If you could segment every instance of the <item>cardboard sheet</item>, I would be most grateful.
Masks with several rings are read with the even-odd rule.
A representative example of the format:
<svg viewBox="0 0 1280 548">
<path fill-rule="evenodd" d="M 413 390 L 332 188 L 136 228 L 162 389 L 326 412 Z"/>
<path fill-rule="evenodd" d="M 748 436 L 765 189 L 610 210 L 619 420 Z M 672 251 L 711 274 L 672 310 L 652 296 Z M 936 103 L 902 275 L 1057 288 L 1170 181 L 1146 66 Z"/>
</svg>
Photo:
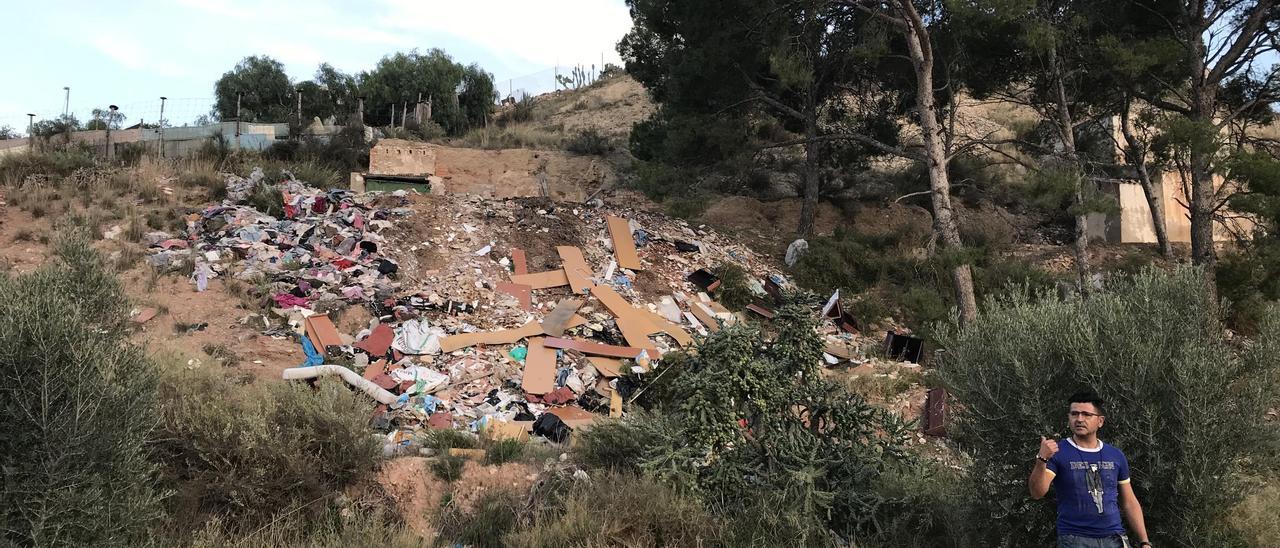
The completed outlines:
<svg viewBox="0 0 1280 548">
<path fill-rule="evenodd" d="M 541 342 L 550 348 L 567 349 L 574 349 L 589 355 L 623 358 L 635 358 L 645 349 L 639 348 L 618 346 L 559 338 L 553 338 L 549 337 Z"/>
<path fill-rule="evenodd" d="M 613 244 L 615 257 L 619 266 L 635 271 L 643 270 L 638 256 L 628 221 L 615 216 L 607 216 L 607 223 Z"/>
<path fill-rule="evenodd" d="M 592 285 L 591 280 L 592 272 L 579 248 L 571 246 L 557 246 L 557 251 L 563 262 L 563 267 L 569 284 L 575 294 L 582 294 L 591 289 Z"/>
<path fill-rule="evenodd" d="M 553 311 L 548 314 L 541 323 L 544 333 L 550 336 L 556 337 L 560 337 L 564 332 L 575 313 L 583 304 L 583 299 L 564 299 L 559 302 Z"/>
<path fill-rule="evenodd" d="M 495 289 L 500 292 L 515 296 L 519 301 L 522 309 L 528 311 L 532 310 L 532 304 L 531 295 L 532 287 L 528 285 L 505 282 L 499 282 L 495 284 Z"/>
<path fill-rule="evenodd" d="M 622 372 L 622 364 L 621 360 L 611 358 L 595 356 L 588 356 L 588 361 L 592 364 L 602 377 L 609 377 L 609 378 L 621 376 Z"/>
<path fill-rule="evenodd" d="M 714 333 L 720 330 L 719 322 L 715 316 L 714 312 L 704 304 L 700 302 L 692 301 L 689 304 L 690 310 L 697 319 L 710 331 Z"/>
<path fill-rule="evenodd" d="M 574 406 L 569 406 L 565 407 L 552 407 L 546 411 L 558 417 L 568 426 L 575 429 L 589 424 L 597 420 L 597 416 L 578 407 Z"/>
<path fill-rule="evenodd" d="M 554 390 L 556 371 L 556 353 L 554 349 L 548 348 L 543 345 L 544 338 L 537 337 L 528 339 L 528 352 L 525 362 L 525 367 L 522 382 L 522 387 L 525 392 L 533 394 L 545 394 Z"/>
<path fill-rule="evenodd" d="M 304 321 L 306 333 L 313 345 L 320 354 L 327 356 L 326 348 L 329 346 L 343 346 L 343 341 L 336 328 L 327 315 L 321 314 L 307 317 Z"/>
<path fill-rule="evenodd" d="M 511 277 L 511 282 L 518 284 L 527 285 L 535 290 L 568 285 L 568 280 L 563 269 L 554 270 L 536 273 L 520 275 L 515 275 Z"/>
</svg>

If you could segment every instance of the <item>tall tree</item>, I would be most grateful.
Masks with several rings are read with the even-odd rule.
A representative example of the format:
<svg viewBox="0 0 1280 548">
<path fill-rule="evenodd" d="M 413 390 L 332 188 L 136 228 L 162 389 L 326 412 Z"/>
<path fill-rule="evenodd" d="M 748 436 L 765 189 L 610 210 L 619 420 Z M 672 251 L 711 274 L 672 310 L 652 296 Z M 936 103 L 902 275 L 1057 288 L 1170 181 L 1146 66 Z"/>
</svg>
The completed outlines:
<svg viewBox="0 0 1280 548">
<path fill-rule="evenodd" d="M 431 119 L 452 134 L 459 134 L 472 127 L 481 126 L 491 113 L 495 102 L 493 77 L 475 65 L 468 67 L 456 62 L 442 50 L 433 49 L 421 54 L 415 50 L 408 53 L 397 53 L 383 57 L 373 70 L 360 75 L 360 89 L 365 98 L 365 121 L 374 125 L 390 125 L 392 108 L 398 113 L 416 104 L 418 100 L 431 101 Z M 400 124 L 401 113 L 394 122 Z"/>
<path fill-rule="evenodd" d="M 294 89 L 281 63 L 267 56 L 249 56 L 240 61 L 232 70 L 225 73 L 215 83 L 216 112 L 221 120 L 236 119 L 238 100 L 241 120 L 253 122 L 280 122 L 289 120 L 294 111 Z"/>
<path fill-rule="evenodd" d="M 818 167 L 834 143 L 852 143 L 869 151 L 921 161 L 928 169 L 936 238 L 957 256 L 952 270 L 957 306 L 964 322 L 977 316 L 971 267 L 961 258 L 962 245 L 951 199 L 947 167 L 956 150 L 950 123 L 943 123 L 955 103 L 955 90 L 935 85 L 935 55 L 930 26 L 911 2 L 842 0 L 712 1 L 628 0 L 635 26 L 619 46 L 630 72 L 642 81 L 666 111 L 680 109 L 705 115 L 722 113 L 737 108 L 752 108 L 783 121 L 797 138 L 778 144 L 803 146 L 802 193 L 805 202 L 799 233 L 811 233 L 821 186 Z M 920 145 L 904 146 L 898 142 L 900 118 L 908 112 L 920 130 Z M 942 6 L 932 5 L 928 21 L 940 21 Z"/>
<path fill-rule="evenodd" d="M 1206 287 L 1214 291 L 1213 277 L 1215 272 L 1214 221 L 1227 199 L 1215 184 L 1215 177 L 1223 176 L 1222 161 L 1232 156 L 1236 147 L 1229 134 L 1241 119 L 1266 109 L 1280 98 L 1280 76 L 1273 65 L 1268 71 L 1269 54 L 1276 51 L 1280 23 L 1275 0 L 1181 0 L 1170 3 L 1156 3 L 1146 16 L 1157 15 L 1165 31 L 1155 36 L 1136 36 L 1130 47 L 1144 47 L 1156 42 L 1176 47 L 1175 58 L 1181 66 L 1177 79 L 1162 79 L 1166 63 L 1153 63 L 1141 71 L 1154 76 L 1135 91 L 1147 102 L 1181 118 L 1167 134 L 1185 152 L 1187 180 L 1189 184 L 1192 261 L 1205 267 Z"/>
<path fill-rule="evenodd" d="M 357 82 L 354 76 L 341 72 L 328 63 L 322 63 L 317 69 L 312 80 L 301 82 L 294 87 L 302 94 L 302 111 L 304 122 L 317 117 L 324 121 L 332 116 L 336 118 L 339 124 L 343 124 L 356 112 Z"/>
</svg>

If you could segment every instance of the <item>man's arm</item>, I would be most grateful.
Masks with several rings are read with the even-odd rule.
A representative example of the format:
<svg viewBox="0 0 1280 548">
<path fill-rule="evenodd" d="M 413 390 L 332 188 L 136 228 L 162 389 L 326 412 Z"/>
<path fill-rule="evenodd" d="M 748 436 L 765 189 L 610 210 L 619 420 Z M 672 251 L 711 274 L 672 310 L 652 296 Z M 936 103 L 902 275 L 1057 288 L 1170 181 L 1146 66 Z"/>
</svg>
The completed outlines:
<svg viewBox="0 0 1280 548">
<path fill-rule="evenodd" d="M 1052 458 L 1057 453 L 1058 449 L 1056 441 L 1042 437 L 1037 453 L 1037 457 L 1028 480 L 1028 485 L 1031 497 L 1038 500 L 1044 497 L 1049 489 L 1055 473 L 1047 468 L 1047 460 Z"/>
<path fill-rule="evenodd" d="M 1147 534 L 1143 512 L 1140 504 L 1134 492 L 1130 481 L 1126 480 L 1119 484 L 1119 504 L 1122 512 L 1128 522 L 1130 528 L 1140 543 L 1149 540 Z"/>
<path fill-rule="evenodd" d="M 1028 482 L 1029 489 L 1031 498 L 1037 500 L 1043 498 L 1047 493 L 1055 474 L 1047 468 L 1045 463 L 1037 459 L 1032 469 Z"/>
</svg>

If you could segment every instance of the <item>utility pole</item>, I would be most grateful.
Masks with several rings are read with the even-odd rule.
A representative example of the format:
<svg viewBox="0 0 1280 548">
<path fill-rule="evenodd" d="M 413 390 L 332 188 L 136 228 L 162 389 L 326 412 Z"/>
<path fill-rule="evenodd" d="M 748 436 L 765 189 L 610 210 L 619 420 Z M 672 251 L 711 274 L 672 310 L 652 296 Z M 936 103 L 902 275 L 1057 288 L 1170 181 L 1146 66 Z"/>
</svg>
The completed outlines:
<svg viewBox="0 0 1280 548">
<path fill-rule="evenodd" d="M 236 101 L 236 128 L 235 132 L 236 148 L 238 152 L 241 148 L 241 101 L 242 93 L 238 92 Z"/>
<path fill-rule="evenodd" d="M 299 126 L 303 125 L 302 124 L 302 90 L 303 89 L 299 88 L 295 90 L 297 94 L 297 118 Z"/>
<path fill-rule="evenodd" d="M 164 131 L 165 121 L 164 114 L 165 102 L 168 97 L 160 96 L 161 101 L 159 121 L 158 125 L 160 157 L 163 159 L 165 157 L 164 140 Z"/>
<path fill-rule="evenodd" d="M 361 125 L 364 126 L 364 105 L 365 97 L 361 96 L 356 98 L 358 102 L 357 106 L 358 118 Z"/>
<path fill-rule="evenodd" d="M 407 110 L 407 101 L 402 103 L 401 116 L 401 123 L 400 127 L 403 129 L 405 127 Z"/>
<path fill-rule="evenodd" d="M 105 126 L 106 126 L 105 138 L 106 142 L 106 156 L 108 161 L 114 159 L 114 152 L 111 140 L 111 133 L 112 125 L 115 119 L 118 108 L 116 105 L 109 105 L 109 112 Z"/>
<path fill-rule="evenodd" d="M 395 127 L 395 106 L 393 102 L 391 105 L 391 112 L 390 127 L 393 128 Z"/>
<path fill-rule="evenodd" d="M 35 146 L 34 125 L 34 121 L 35 113 L 28 113 L 29 120 L 28 133 L 28 152 L 34 152 Z"/>
<path fill-rule="evenodd" d="M 66 117 L 69 113 L 69 90 L 70 90 L 69 86 L 64 86 L 65 97 L 64 100 L 64 111 L 63 116 Z"/>
</svg>

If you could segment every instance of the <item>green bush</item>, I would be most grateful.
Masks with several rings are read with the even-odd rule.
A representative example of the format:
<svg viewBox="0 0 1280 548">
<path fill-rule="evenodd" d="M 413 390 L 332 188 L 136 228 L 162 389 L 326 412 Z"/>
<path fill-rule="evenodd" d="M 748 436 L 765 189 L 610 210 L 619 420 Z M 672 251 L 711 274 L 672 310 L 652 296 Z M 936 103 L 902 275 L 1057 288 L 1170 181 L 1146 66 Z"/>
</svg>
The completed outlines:
<svg viewBox="0 0 1280 548">
<path fill-rule="evenodd" d="M 979 319 L 962 329 L 946 328 L 937 337 L 946 352 L 938 354 L 940 375 L 960 404 L 954 407 L 956 438 L 977 460 L 972 469 L 972 504 L 988 521 L 982 545 L 1043 545 L 1053 537 L 1053 509 L 1050 502 L 1032 501 L 1025 490 L 1030 458 L 1041 436 L 1064 432 L 1066 399 L 1074 390 L 1095 389 L 1109 404 L 1103 437 L 1127 453 L 1134 480 L 1133 486 L 1144 507 L 1152 540 L 1158 545 L 1224 545 L 1235 541 L 1226 523 L 1230 510 L 1244 495 L 1238 471 L 1271 465 L 1279 433 L 1265 415 L 1280 399 L 1280 369 L 1273 360 L 1280 348 L 1280 316 L 1274 308 L 1265 314 L 1256 338 L 1233 346 L 1224 337 L 1223 326 L 1214 319 L 1217 306 L 1206 297 L 1201 272 L 1185 267 L 1169 272 L 1150 269 L 1115 284 L 1087 300 L 1060 301 L 1053 295 L 1032 296 L 1025 290 L 987 301 Z"/>
<path fill-rule="evenodd" d="M 579 435 L 580 460 L 608 464 L 615 469 L 634 470 L 701 498 L 725 516 L 767 509 L 790 508 L 794 514 L 777 514 L 772 530 L 794 524 L 791 544 L 826 543 L 829 530 L 845 537 L 868 526 L 868 509 L 879 501 L 870 484 L 882 471 L 906 459 L 901 446 L 907 425 L 895 416 L 824 378 L 818 369 L 821 347 L 810 308 L 792 303 L 778 309 L 771 343 L 753 326 L 736 326 L 720 331 L 696 345 L 696 352 L 666 357 L 645 389 L 647 398 L 635 401 L 654 410 L 655 415 L 641 414 L 618 425 L 591 429 Z M 625 450 L 610 450 L 606 444 L 630 435 L 637 441 L 622 445 Z"/>
<path fill-rule="evenodd" d="M 566 150 L 577 154 L 592 155 L 603 155 L 613 151 L 608 137 L 597 130 L 593 128 L 585 128 L 575 132 L 566 139 L 564 145 Z"/>
<path fill-rule="evenodd" d="M 520 440 L 510 439 L 498 440 L 490 444 L 486 449 L 485 464 L 494 465 L 499 465 L 519 459 L 525 452 L 526 443 Z"/>
<path fill-rule="evenodd" d="M 714 546 L 727 544 L 724 522 L 706 510 L 698 500 L 657 482 L 634 475 L 599 474 L 584 482 L 576 482 L 570 485 L 552 484 L 556 492 L 542 494 L 529 525 L 507 534 L 500 545 L 516 547 L 578 546 Z"/>
<path fill-rule="evenodd" d="M 189 544 L 193 548 L 290 548 L 347 547 L 421 548 L 425 546 L 421 538 L 402 524 L 396 516 L 386 509 L 327 509 L 318 518 L 297 514 L 285 516 L 269 525 L 247 533 L 232 529 L 219 519 L 212 520 L 195 532 L 192 539 L 171 535 L 159 535 L 151 540 L 150 546 L 164 548 Z"/>
<path fill-rule="evenodd" d="M 246 203 L 264 214 L 275 217 L 280 218 L 284 217 L 284 201 L 283 194 L 278 185 L 272 183 L 268 180 L 264 180 L 257 184 L 247 198 Z"/>
<path fill-rule="evenodd" d="M 156 372 L 141 350 L 128 340 L 128 305 L 118 280 L 111 274 L 85 232 L 65 225 L 55 241 L 56 258 L 29 275 L 0 274 L 0 407 L 0 475 L 0 544 L 47 546 L 119 546 L 137 544 L 161 515 L 163 494 L 154 483 L 156 467 L 145 444 L 155 429 Z"/>
<path fill-rule="evenodd" d="M 349 484 L 371 468 L 381 449 L 367 424 L 373 407 L 365 396 L 336 381 L 324 380 L 312 388 L 305 384 L 283 383 L 240 385 L 223 376 L 219 368 L 204 368 L 191 371 L 176 366 L 161 382 L 160 432 L 155 445 L 162 467 L 162 480 L 177 493 L 171 502 L 172 519 L 187 528 L 214 514 L 222 518 L 229 529 L 237 531 L 263 524 L 282 513 L 314 514 L 327 506 L 317 502 Z"/>
<path fill-rule="evenodd" d="M 470 512 L 465 512 L 455 504 L 451 498 L 447 499 L 436 520 L 440 530 L 441 538 L 450 540 L 462 545 L 473 546 L 480 548 L 498 548 L 512 545 L 506 536 L 516 527 L 518 518 L 525 501 L 517 494 L 512 491 L 491 491 L 481 495 Z"/>
<path fill-rule="evenodd" d="M 90 152 L 77 146 L 45 152 L 30 152 L 19 154 L 0 156 L 0 184 L 11 186 L 21 183 L 30 175 L 49 175 L 57 180 L 70 174 L 78 169 L 92 167 L 95 162 Z"/>
<path fill-rule="evenodd" d="M 739 310 L 751 303 L 754 297 L 750 284 L 750 279 L 746 270 L 734 263 L 722 262 L 713 267 L 712 272 L 721 280 L 721 285 L 716 288 L 715 294 L 718 301 L 723 305 L 733 310 Z"/>
</svg>

